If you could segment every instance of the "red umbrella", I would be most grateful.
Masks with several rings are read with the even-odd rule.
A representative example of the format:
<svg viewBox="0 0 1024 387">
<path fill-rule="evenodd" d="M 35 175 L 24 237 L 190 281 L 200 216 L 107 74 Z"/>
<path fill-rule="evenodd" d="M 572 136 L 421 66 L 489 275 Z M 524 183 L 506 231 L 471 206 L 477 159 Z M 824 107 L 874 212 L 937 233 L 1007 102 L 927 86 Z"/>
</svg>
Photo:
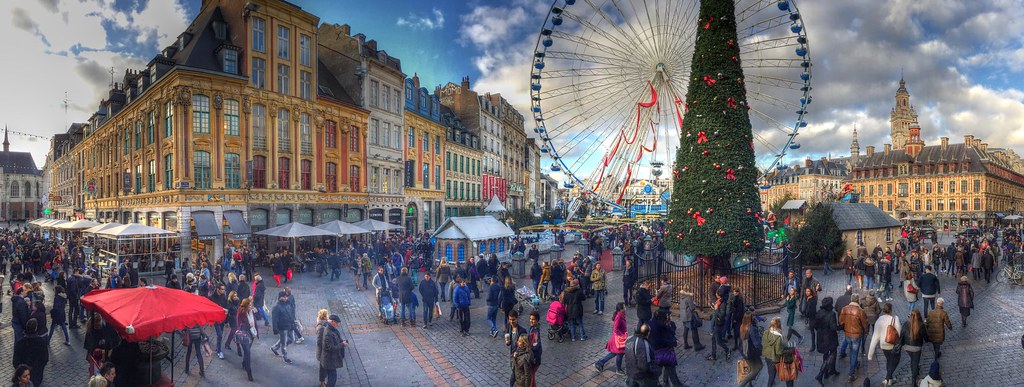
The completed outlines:
<svg viewBox="0 0 1024 387">
<path fill-rule="evenodd" d="M 180 290 L 151 285 L 146 287 L 93 290 L 81 298 L 81 303 L 85 309 L 99 313 L 107 323 L 112 324 L 121 336 L 128 341 L 142 341 L 162 334 L 195 326 L 221 322 L 227 317 L 225 309 L 206 298 Z"/>
</svg>

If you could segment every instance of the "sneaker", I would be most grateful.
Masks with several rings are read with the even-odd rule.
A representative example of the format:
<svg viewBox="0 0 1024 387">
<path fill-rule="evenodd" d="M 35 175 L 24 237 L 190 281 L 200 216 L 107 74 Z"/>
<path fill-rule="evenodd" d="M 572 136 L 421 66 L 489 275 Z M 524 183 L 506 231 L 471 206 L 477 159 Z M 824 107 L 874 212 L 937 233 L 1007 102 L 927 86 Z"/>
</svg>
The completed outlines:
<svg viewBox="0 0 1024 387">
<path fill-rule="evenodd" d="M 224 357 L 223 352 L 217 352 L 217 355 L 219 359 L 224 359 Z"/>
<path fill-rule="evenodd" d="M 594 315 L 598 315 L 599 313 L 599 311 L 595 310 L 593 313 Z"/>
<path fill-rule="evenodd" d="M 296 344 L 300 344 L 304 342 L 305 341 L 304 337 L 299 337 L 295 342 Z"/>
<path fill-rule="evenodd" d="M 65 340 L 64 345 L 69 346 L 72 344 L 68 341 L 66 341 Z"/>
<path fill-rule="evenodd" d="M 280 356 L 278 351 L 276 351 L 278 350 L 272 347 L 271 349 L 274 355 L 276 356 Z"/>
<path fill-rule="evenodd" d="M 603 315 L 603 311 L 601 311 L 597 314 L 599 315 Z"/>
<path fill-rule="evenodd" d="M 595 368 L 598 373 L 599 371 L 599 373 L 603 371 L 603 366 L 598 364 L 599 363 L 594 363 L 594 368 Z"/>
<path fill-rule="evenodd" d="M 575 338 L 571 338 L 571 342 L 575 342 L 577 340 Z"/>
<path fill-rule="evenodd" d="M 852 382 L 856 380 L 857 378 L 858 377 L 854 375 L 850 375 L 848 378 L 848 382 Z"/>
<path fill-rule="evenodd" d="M 615 373 L 617 375 L 626 375 L 625 371 L 620 369 L 618 370 L 616 370 Z"/>
<path fill-rule="evenodd" d="M 285 363 L 290 364 L 291 364 L 294 362 L 290 359 L 286 358 L 284 359 Z"/>
<path fill-rule="evenodd" d="M 585 336 L 581 338 L 581 341 L 586 341 L 587 339 L 587 337 Z M 941 352 L 940 353 L 941 355 Z"/>
</svg>

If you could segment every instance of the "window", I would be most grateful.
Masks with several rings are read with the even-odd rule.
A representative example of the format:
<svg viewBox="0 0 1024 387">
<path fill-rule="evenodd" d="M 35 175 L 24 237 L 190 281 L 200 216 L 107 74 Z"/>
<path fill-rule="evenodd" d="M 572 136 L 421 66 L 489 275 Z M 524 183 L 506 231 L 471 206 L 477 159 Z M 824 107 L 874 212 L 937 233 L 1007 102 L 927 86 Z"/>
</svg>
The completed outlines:
<svg viewBox="0 0 1024 387">
<path fill-rule="evenodd" d="M 310 72 L 300 71 L 300 92 L 299 97 L 305 99 L 311 99 L 311 79 L 312 77 Z"/>
<path fill-rule="evenodd" d="M 224 111 L 224 127 L 225 135 L 232 136 L 236 136 L 240 135 L 239 122 L 239 102 L 232 99 L 225 100 Z"/>
<path fill-rule="evenodd" d="M 407 144 L 408 148 L 413 149 L 415 148 L 415 128 L 410 126 L 409 128 Z"/>
<path fill-rule="evenodd" d="M 289 112 L 285 109 L 280 109 L 278 112 L 278 150 L 285 152 L 291 152 L 290 137 L 290 127 Z"/>
<path fill-rule="evenodd" d="M 384 122 L 384 127 L 383 134 L 384 136 L 382 140 L 382 145 L 386 147 L 390 147 L 391 145 L 391 124 L 387 122 Z"/>
<path fill-rule="evenodd" d="M 392 94 L 392 98 L 394 110 L 395 113 L 401 113 L 401 103 L 400 105 L 401 98 L 401 94 L 400 89 L 397 88 L 393 90 Z"/>
<path fill-rule="evenodd" d="M 289 158 L 283 157 L 278 159 L 278 187 L 281 189 L 290 189 L 290 162 Z"/>
<path fill-rule="evenodd" d="M 389 97 L 391 93 L 391 89 L 389 85 L 385 85 L 383 90 L 383 109 L 386 111 L 391 111 L 391 106 L 390 99 Z"/>
<path fill-rule="evenodd" d="M 252 23 L 252 35 L 253 43 L 252 47 L 254 51 L 261 52 L 265 52 L 265 20 L 258 18 L 253 18 Z"/>
<path fill-rule="evenodd" d="M 936 201 L 938 211 L 944 211 L 945 204 L 943 200 L 942 201 L 941 199 Z"/>
<path fill-rule="evenodd" d="M 929 199 L 925 201 L 925 210 L 928 211 L 932 211 L 932 200 Z"/>
<path fill-rule="evenodd" d="M 192 106 L 193 117 L 192 118 L 193 132 L 199 134 L 210 134 L 210 114 L 209 97 L 201 94 L 193 95 Z"/>
<path fill-rule="evenodd" d="M 309 36 L 300 34 L 299 42 L 300 44 L 300 64 L 304 66 L 311 66 L 311 39 Z"/>
<path fill-rule="evenodd" d="M 858 230 L 856 234 L 857 243 L 858 245 L 862 245 L 863 243 L 863 232 L 860 230 Z"/>
<path fill-rule="evenodd" d="M 225 156 L 225 188 L 230 189 L 237 189 L 241 188 L 241 174 L 240 155 L 233 153 L 227 153 Z"/>
<path fill-rule="evenodd" d="M 360 135 L 355 126 L 350 129 L 350 151 L 358 153 L 361 148 L 361 144 Z"/>
<path fill-rule="evenodd" d="M 325 145 L 330 148 L 337 148 L 337 142 L 336 123 L 331 120 L 327 120 L 325 126 Z"/>
<path fill-rule="evenodd" d="M 969 211 L 970 208 L 969 205 L 968 199 L 961 199 L 960 205 L 961 211 Z"/>
<path fill-rule="evenodd" d="M 350 169 L 349 182 L 350 190 L 353 192 L 361 192 L 361 185 L 360 168 L 357 166 L 351 166 Z"/>
<path fill-rule="evenodd" d="M 446 152 L 445 157 L 445 166 L 446 170 L 451 171 L 451 152 Z"/>
<path fill-rule="evenodd" d="M 932 183 L 930 182 L 926 182 L 925 185 L 925 193 L 927 194 L 931 194 L 932 192 Z"/>
<path fill-rule="evenodd" d="M 250 182 L 252 187 L 260 189 L 266 188 L 266 157 L 262 156 L 254 156 L 252 163 L 252 182 Z"/>
<path fill-rule="evenodd" d="M 921 211 L 921 200 L 917 199 L 919 200 L 915 200 L 914 207 L 914 211 Z"/>
<path fill-rule="evenodd" d="M 886 240 L 887 242 L 891 242 L 892 240 L 892 228 L 887 228 L 886 231 Z"/>
<path fill-rule="evenodd" d="M 301 190 L 312 190 L 312 181 L 311 177 L 312 171 L 312 161 L 308 160 L 300 160 L 300 174 Z"/>
<path fill-rule="evenodd" d="M 266 75 L 266 63 L 264 59 L 258 58 L 252 58 L 251 72 L 250 76 L 251 76 L 252 85 L 257 88 L 261 89 L 265 89 Z"/>
<path fill-rule="evenodd" d="M 15 181 L 11 181 L 10 195 L 12 198 L 16 198 L 20 196 L 20 186 L 19 182 Z"/>
<path fill-rule="evenodd" d="M 134 193 L 138 194 L 142 192 L 142 165 L 135 165 L 134 186 Z"/>
<path fill-rule="evenodd" d="M 164 189 L 168 190 L 173 188 L 173 169 L 174 168 L 173 155 L 168 154 L 164 156 Z"/>
<path fill-rule="evenodd" d="M 430 149 L 429 142 L 429 134 L 425 133 L 423 135 L 423 143 L 422 150 L 423 154 L 424 154 L 428 153 Z M 410 147 L 412 146 L 410 143 Z"/>
<path fill-rule="evenodd" d="M 379 131 L 380 123 L 378 119 L 372 119 L 369 130 L 369 143 L 375 145 L 379 145 L 379 141 L 380 135 Z"/>
<path fill-rule="evenodd" d="M 137 150 L 141 148 L 143 140 L 142 123 L 141 121 L 136 121 L 135 124 L 134 140 L 135 146 L 134 148 Z"/>
<path fill-rule="evenodd" d="M 300 113 L 300 146 L 302 154 L 312 154 L 312 140 L 310 122 L 310 118 L 309 114 L 305 113 Z"/>
<path fill-rule="evenodd" d="M 944 183 L 943 181 L 938 181 L 937 184 L 937 193 L 941 194 L 943 193 Z"/>
<path fill-rule="evenodd" d="M 155 112 L 150 111 L 147 116 L 147 137 L 146 145 L 152 144 L 155 140 Z"/>
<path fill-rule="evenodd" d="M 903 197 L 909 196 L 908 195 L 908 183 L 899 183 L 898 186 L 898 196 Z"/>
<path fill-rule="evenodd" d="M 951 198 L 948 202 L 948 206 L 950 211 L 955 211 L 956 209 L 956 201 L 952 199 Z M 952 185 L 951 186 L 952 188 Z"/>
<path fill-rule="evenodd" d="M 435 165 L 434 168 L 434 178 L 435 188 L 436 190 L 440 190 L 441 173 L 441 168 L 439 165 Z"/>
<path fill-rule="evenodd" d="M 391 193 L 391 170 L 385 168 L 383 172 L 385 173 L 381 182 L 381 188 L 380 193 Z"/>
<path fill-rule="evenodd" d="M 914 183 L 914 193 L 916 194 L 920 194 L 921 192 L 921 183 L 917 182 L 918 183 Z"/>
<path fill-rule="evenodd" d="M 446 199 L 452 199 L 451 195 L 452 181 L 448 180 L 447 182 L 446 180 L 446 193 L 445 195 Z"/>
<path fill-rule="evenodd" d="M 155 192 L 156 176 L 156 160 L 151 160 L 148 162 L 147 177 L 147 192 Z"/>
<path fill-rule="evenodd" d="M 279 26 L 277 30 L 277 54 L 279 58 L 285 59 L 289 59 L 290 45 L 290 37 L 289 39 L 290 32 L 288 28 L 281 26 Z"/>
<path fill-rule="evenodd" d="M 966 180 L 962 180 L 961 183 L 961 187 L 960 189 L 961 193 L 968 193 L 968 181 Z"/>
<path fill-rule="evenodd" d="M 164 125 L 164 136 L 168 138 L 173 137 L 173 120 L 174 110 L 172 101 L 165 104 Z"/>
<path fill-rule="evenodd" d="M 267 134 L 266 131 L 266 110 L 263 105 L 255 104 L 252 109 L 252 116 L 253 140 L 254 148 L 259 149 L 266 149 Z"/>
<path fill-rule="evenodd" d="M 325 166 L 325 188 L 327 192 L 337 192 L 337 164 L 332 162 L 327 162 Z"/>
<path fill-rule="evenodd" d="M 431 171 L 429 163 L 424 163 L 422 167 L 422 176 L 423 188 L 429 188 L 430 172 Z"/>
<path fill-rule="evenodd" d="M 979 179 L 975 179 L 973 182 L 973 188 L 975 193 L 980 193 L 981 191 L 981 180 Z"/>
<path fill-rule="evenodd" d="M 289 95 L 290 93 L 290 78 L 289 76 L 290 70 L 289 66 L 283 64 L 279 64 L 277 68 L 277 80 L 278 92 L 282 94 Z"/>
<path fill-rule="evenodd" d="M 868 196 L 874 196 L 874 185 L 870 185 L 872 186 L 869 186 L 869 192 Z"/>
<path fill-rule="evenodd" d="M 123 154 L 127 155 L 130 151 L 130 146 L 131 134 L 128 128 L 123 129 Z"/>
<path fill-rule="evenodd" d="M 888 200 L 887 203 L 887 211 L 890 211 L 890 213 L 893 209 L 893 202 L 892 200 Z"/>
<path fill-rule="evenodd" d="M 222 51 L 223 59 L 223 65 L 222 65 L 224 73 L 234 74 L 238 74 L 238 52 L 233 49 L 225 49 Z"/>
<path fill-rule="evenodd" d="M 194 187 L 198 189 L 209 189 L 211 185 L 210 165 L 210 153 L 203 151 L 195 151 L 193 163 L 194 167 L 194 180 L 195 182 Z"/>
<path fill-rule="evenodd" d="M 368 190 L 372 193 L 380 193 L 380 188 L 379 184 L 380 180 L 380 171 L 379 167 L 372 167 L 369 176 L 369 185 Z"/>
<path fill-rule="evenodd" d="M 435 155 L 440 155 L 440 136 L 435 136 L 434 147 L 434 151 Z"/>
<path fill-rule="evenodd" d="M 371 80 L 370 89 L 370 99 L 369 103 L 371 107 L 377 107 L 379 104 L 379 82 L 375 80 Z"/>
<path fill-rule="evenodd" d="M 948 185 L 949 191 L 949 193 L 952 194 L 956 193 L 956 182 L 951 180 L 950 182 L 949 180 L 949 187 Z M 951 209 L 952 211 L 952 206 Z"/>
<path fill-rule="evenodd" d="M 981 211 L 982 209 L 982 200 L 979 198 L 975 198 L 974 201 L 974 210 L 977 211 Z"/>
</svg>

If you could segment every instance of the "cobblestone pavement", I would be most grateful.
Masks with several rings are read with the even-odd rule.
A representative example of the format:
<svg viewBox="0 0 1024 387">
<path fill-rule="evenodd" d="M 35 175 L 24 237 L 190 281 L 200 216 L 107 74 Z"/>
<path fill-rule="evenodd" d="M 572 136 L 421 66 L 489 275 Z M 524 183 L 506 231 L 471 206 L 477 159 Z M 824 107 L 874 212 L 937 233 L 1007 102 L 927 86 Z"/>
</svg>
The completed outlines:
<svg viewBox="0 0 1024 387">
<path fill-rule="evenodd" d="M 175 378 L 176 384 L 188 386 L 254 385 L 269 386 L 313 386 L 318 384 L 313 325 L 316 311 L 325 307 L 342 317 L 342 337 L 350 341 L 344 368 L 339 370 L 339 385 L 371 386 L 442 385 L 469 386 L 501 386 L 507 384 L 509 376 L 508 353 L 502 339 L 489 337 L 483 299 L 473 299 L 471 337 L 460 337 L 456 323 L 447 320 L 449 303 L 441 303 L 443 316 L 429 329 L 384 325 L 378 321 L 372 291 L 355 291 L 351 277 L 347 272 L 341 280 L 333 282 L 309 273 L 297 274 L 291 285 L 298 304 L 298 315 L 308 340 L 288 347 L 293 364 L 286 364 L 268 350 L 276 339 L 267 329 L 253 347 L 254 383 L 247 383 L 237 355 L 225 349 L 225 360 L 207 358 L 207 377 L 200 380 L 194 365 L 191 375 L 184 375 L 180 345 Z M 1023 354 L 1018 339 L 1024 328 L 1024 288 L 999 281 L 975 283 L 976 307 L 966 328 L 959 327 L 959 313 L 955 305 L 955 278 L 939 275 L 954 329 L 948 332 L 941 361 L 947 386 L 985 385 L 996 386 L 1023 385 L 1016 372 Z M 586 300 L 584 322 L 589 338 L 585 341 L 559 343 L 544 339 L 544 363 L 537 374 L 539 386 L 621 386 L 625 379 L 608 371 L 597 373 L 592 363 L 603 355 L 611 328 L 611 315 L 593 315 L 593 300 Z M 735 357 L 730 362 L 721 357 L 715 363 L 705 360 L 708 349 L 698 353 L 680 348 L 678 374 L 687 385 L 735 385 Z M 44 379 L 48 384 L 72 385 L 85 383 L 87 373 L 80 333 L 73 333 L 71 348 L 55 339 L 51 347 L 51 360 Z M 861 386 L 866 376 L 876 385 L 884 378 L 884 357 L 879 352 L 872 362 L 863 358 L 856 382 L 847 384 L 848 359 L 837 363 L 842 376 L 826 381 L 829 386 Z M 813 379 L 821 363 L 821 355 L 809 352 L 809 339 L 802 346 L 805 372 L 796 383 L 799 387 L 816 385 Z M 826 296 L 837 297 L 846 285 L 846 276 L 839 271 L 827 277 L 816 271 L 814 275 L 822 281 Z M 13 334 L 9 326 L 9 312 L 2 318 L 3 327 L 0 331 L 0 355 L 9 356 Z M 620 273 L 611 273 L 607 310 L 612 310 L 622 294 Z M 910 386 L 909 357 L 903 356 L 895 376 L 898 386 Z M 902 320 L 908 313 L 908 305 L 900 294 L 892 300 L 897 314 Z M 921 362 L 923 377 L 934 356 L 930 346 L 925 347 Z M 268 310 L 273 308 L 278 288 L 270 284 L 267 298 Z M 9 380 L 12 368 L 0 364 L 0 380 Z M 710 345 L 707 323 L 702 330 L 702 343 Z M 627 309 L 628 325 L 635 324 L 635 309 Z M 767 373 L 763 370 L 756 385 L 766 385 Z M 799 323 L 795 325 L 802 334 L 807 330 Z M 9 310 L 9 299 L 5 299 L 5 310 Z M 547 324 L 542 322 L 542 329 L 546 334 Z M 547 305 L 541 305 L 542 317 Z"/>
</svg>

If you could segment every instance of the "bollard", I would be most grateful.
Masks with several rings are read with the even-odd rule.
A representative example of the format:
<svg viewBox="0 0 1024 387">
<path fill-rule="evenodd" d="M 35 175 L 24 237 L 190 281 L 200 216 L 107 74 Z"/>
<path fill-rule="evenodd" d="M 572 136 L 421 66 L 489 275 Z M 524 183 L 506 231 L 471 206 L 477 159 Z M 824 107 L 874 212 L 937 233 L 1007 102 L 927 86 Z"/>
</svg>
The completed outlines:
<svg viewBox="0 0 1024 387">
<path fill-rule="evenodd" d="M 620 271 L 623 269 L 622 264 L 622 258 L 624 254 L 623 250 L 617 246 L 612 250 L 613 261 L 613 265 L 612 270 L 615 271 Z"/>
<path fill-rule="evenodd" d="M 513 275 L 517 275 L 523 278 L 527 275 L 525 267 L 526 258 L 522 252 L 517 252 L 512 255 L 512 267 Z"/>
</svg>

